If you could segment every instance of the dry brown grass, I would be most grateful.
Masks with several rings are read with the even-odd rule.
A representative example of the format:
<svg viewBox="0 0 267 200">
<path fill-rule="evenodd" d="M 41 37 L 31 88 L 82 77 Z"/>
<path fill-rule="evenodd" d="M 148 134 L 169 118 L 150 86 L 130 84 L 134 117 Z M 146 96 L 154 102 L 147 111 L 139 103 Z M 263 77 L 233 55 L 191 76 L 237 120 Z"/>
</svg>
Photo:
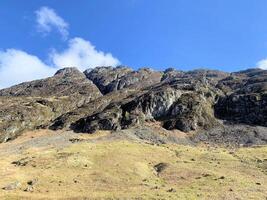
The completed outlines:
<svg viewBox="0 0 267 200">
<path fill-rule="evenodd" d="M 121 140 L 90 142 L 90 138 L 102 137 L 109 133 L 103 132 L 93 136 L 85 135 L 81 136 L 86 141 L 69 145 L 63 148 L 51 147 L 46 149 L 37 147 L 25 149 L 22 153 L 13 153 L 6 156 L 1 156 L 0 165 L 0 188 L 18 180 L 22 185 L 13 191 L 0 190 L 0 199 L 228 199 L 266 199 L 267 195 L 267 147 L 253 148 L 245 148 L 233 150 L 209 147 L 193 147 L 177 145 L 152 145 Z M 153 167 L 159 163 L 166 163 L 167 167 L 158 174 Z M 38 179 L 31 192 L 23 191 L 28 187 L 27 181 Z M 11 163 L 24 158 L 27 163 L 23 166 L 17 166 Z M 39 137 L 52 133 L 38 133 L 32 137 Z M 31 134 L 20 138 L 24 140 L 31 139 Z M 16 145 L 19 140 L 9 143 Z"/>
</svg>

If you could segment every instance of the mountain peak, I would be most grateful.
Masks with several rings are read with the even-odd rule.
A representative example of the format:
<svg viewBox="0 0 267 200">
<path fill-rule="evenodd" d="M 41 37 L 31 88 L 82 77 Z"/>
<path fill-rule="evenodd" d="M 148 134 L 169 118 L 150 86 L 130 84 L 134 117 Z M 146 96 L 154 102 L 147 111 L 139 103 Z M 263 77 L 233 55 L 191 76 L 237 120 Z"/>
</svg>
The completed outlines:
<svg viewBox="0 0 267 200">
<path fill-rule="evenodd" d="M 72 74 L 79 74 L 83 73 L 80 71 L 75 67 L 67 67 L 65 68 L 59 69 L 55 74 L 55 76 L 58 75 L 64 76 Z"/>
</svg>

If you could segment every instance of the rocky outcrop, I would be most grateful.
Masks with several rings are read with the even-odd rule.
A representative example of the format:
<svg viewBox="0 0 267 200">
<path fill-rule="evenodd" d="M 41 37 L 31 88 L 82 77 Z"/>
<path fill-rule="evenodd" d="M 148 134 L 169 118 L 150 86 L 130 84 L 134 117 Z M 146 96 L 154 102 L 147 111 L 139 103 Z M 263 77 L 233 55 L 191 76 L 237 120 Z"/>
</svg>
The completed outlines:
<svg viewBox="0 0 267 200">
<path fill-rule="evenodd" d="M 118 79 L 113 81 L 108 87 L 109 92 L 114 91 L 121 90 L 121 89 L 130 87 L 135 87 L 140 89 L 143 88 L 148 87 L 160 82 L 162 75 L 162 73 L 154 71 L 154 70 L 147 68 L 142 68 L 137 71 L 132 71 L 134 72 L 129 73 L 122 77 Z"/>
<path fill-rule="evenodd" d="M 196 79 L 206 81 L 206 83 L 213 84 L 211 85 L 217 84 L 220 80 L 224 79 L 230 75 L 229 73 L 224 72 L 216 70 L 200 69 L 195 70 L 186 72 L 180 70 L 176 70 L 172 68 L 169 68 L 165 70 L 163 75 L 162 77 L 162 81 L 177 79 L 183 79 L 181 80 L 188 79 Z"/>
<path fill-rule="evenodd" d="M 201 95 L 197 95 L 193 93 L 184 93 L 172 106 L 170 110 L 169 117 L 168 119 L 164 121 L 163 127 L 169 130 L 174 129 L 178 129 L 185 132 L 196 130 L 200 127 L 206 130 L 209 128 L 214 127 L 217 123 L 216 119 L 214 119 L 214 114 L 212 108 L 212 102 Z"/>
<path fill-rule="evenodd" d="M 0 90 L 0 96 L 13 96 L 20 97 L 18 96 L 29 97 L 39 97 L 58 96 L 56 97 L 63 96 L 69 96 L 73 97 L 73 100 L 77 102 L 77 104 L 81 105 L 85 102 L 88 102 L 98 97 L 102 96 L 99 90 L 91 81 L 87 79 L 85 75 L 76 68 L 65 68 L 56 72 L 54 76 L 45 79 L 32 81 L 30 82 L 22 83 L 6 89 Z"/>
<path fill-rule="evenodd" d="M 126 99 L 115 102 L 114 101 L 107 105 L 103 111 L 85 117 L 72 124 L 73 129 L 78 132 L 86 132 L 91 133 L 97 130 L 117 130 L 129 128 L 136 125 L 142 125 L 144 121 L 151 120 L 157 118 L 162 117 L 168 113 L 168 110 L 179 94 L 173 90 L 169 88 L 164 91 L 145 91 L 144 94 L 140 94 L 134 93 L 138 97 L 133 98 L 130 94 Z"/>
<path fill-rule="evenodd" d="M 107 93 L 111 92 L 110 87 L 109 89 L 111 83 L 114 81 L 115 81 L 129 73 L 133 70 L 127 67 L 120 66 L 115 68 L 111 67 L 97 67 L 93 69 L 89 69 L 84 71 L 84 73 L 88 79 L 92 81 L 99 89 L 103 94 L 107 94 Z"/>
<path fill-rule="evenodd" d="M 234 92 L 243 93 L 243 94 L 256 92 L 257 93 L 266 91 L 267 87 L 266 88 L 267 80 L 267 72 L 266 70 L 258 69 L 249 69 L 243 71 L 232 73 L 224 79 L 220 80 L 217 85 L 217 88 L 221 89 L 225 94 L 230 94 Z"/>
<path fill-rule="evenodd" d="M 92 133 L 98 130 L 120 130 L 121 128 L 120 122 L 122 119 L 122 111 L 118 106 L 114 105 L 115 106 L 112 105 L 103 110 L 103 111 L 93 115 L 83 118 L 79 119 L 75 124 L 72 124 L 72 129 L 77 132 L 90 133 Z"/>
<path fill-rule="evenodd" d="M 216 114 L 217 117 L 222 119 L 231 121 L 237 123 L 243 123 L 252 125 L 256 125 L 267 126 L 267 93 L 259 94 L 254 93 L 252 94 L 241 94 L 233 93 L 233 94 L 223 97 L 221 97 L 215 106 L 215 110 Z"/>
<path fill-rule="evenodd" d="M 99 67 L 91 70 L 87 70 L 84 72 L 87 78 L 93 81 L 98 87 L 103 94 L 107 94 L 107 93 L 119 90 L 133 86 L 140 89 L 157 83 L 161 81 L 162 73 L 154 71 L 148 68 L 143 68 L 137 71 L 133 71 L 129 68 L 120 66 L 115 68 L 109 67 Z"/>
<path fill-rule="evenodd" d="M 224 79 L 219 83 L 218 87 L 225 89 L 227 86 L 227 94 L 220 97 L 215 105 L 215 113 L 218 118 L 230 121 L 234 123 L 243 123 L 252 125 L 256 125 L 267 126 L 267 73 L 265 70 L 257 69 L 250 69 L 244 71 L 238 72 L 231 74 L 230 78 Z"/>
<path fill-rule="evenodd" d="M 109 93 L 105 95 L 90 102 L 83 104 L 82 106 L 68 112 L 60 116 L 54 120 L 50 126 L 50 129 L 56 130 L 66 128 L 70 128 L 72 124 L 81 119 L 103 111 L 108 105 L 118 103 L 122 101 L 129 101 L 146 92 L 148 90 L 140 90 L 134 87 L 130 87 L 130 88 L 120 90 Z"/>
</svg>

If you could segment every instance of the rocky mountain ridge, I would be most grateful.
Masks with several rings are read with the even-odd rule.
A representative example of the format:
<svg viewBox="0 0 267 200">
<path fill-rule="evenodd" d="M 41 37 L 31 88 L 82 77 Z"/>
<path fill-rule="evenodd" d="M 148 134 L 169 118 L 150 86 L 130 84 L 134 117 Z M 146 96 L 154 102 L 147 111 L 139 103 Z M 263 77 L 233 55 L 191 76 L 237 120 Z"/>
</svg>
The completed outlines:
<svg viewBox="0 0 267 200">
<path fill-rule="evenodd" d="M 239 145 L 262 144 L 267 143 L 267 70 L 253 69 L 230 73 L 214 70 L 201 69 L 186 72 L 170 68 L 162 72 L 155 71 L 146 67 L 135 71 L 128 67 L 120 66 L 115 68 L 111 67 L 99 67 L 81 72 L 74 68 L 65 68 L 60 70 L 52 77 L 20 84 L 0 91 L 1 106 L 0 111 L 0 141 L 4 142 L 16 137 L 26 130 L 32 130 L 40 128 L 49 128 L 53 130 L 62 129 L 70 129 L 79 133 L 93 133 L 98 130 L 111 130 L 115 131 L 131 129 L 138 129 L 145 127 L 147 123 L 159 123 L 166 131 L 177 130 L 187 133 L 190 140 L 197 142 L 213 142 L 217 143 L 232 142 Z M 250 128 L 241 128 L 245 126 Z"/>
</svg>

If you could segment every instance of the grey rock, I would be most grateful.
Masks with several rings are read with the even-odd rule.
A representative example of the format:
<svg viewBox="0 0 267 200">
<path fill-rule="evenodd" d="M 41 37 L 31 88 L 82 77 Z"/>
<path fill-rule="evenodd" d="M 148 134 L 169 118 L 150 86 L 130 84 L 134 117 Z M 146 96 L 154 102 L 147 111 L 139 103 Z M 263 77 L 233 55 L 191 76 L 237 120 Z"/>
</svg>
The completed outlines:
<svg viewBox="0 0 267 200">
<path fill-rule="evenodd" d="M 217 144 L 221 144 L 231 146 L 244 146 L 261 145 L 266 144 L 267 140 L 267 128 L 265 127 L 244 125 L 240 124 L 223 124 L 225 125 L 218 126 L 211 129 L 207 131 L 202 131 L 192 137 L 192 141 L 197 142 L 195 143 L 204 142 L 213 143 Z"/>
<path fill-rule="evenodd" d="M 158 72 L 155 71 L 149 68 L 142 68 L 137 71 L 134 71 L 125 75 L 120 78 L 115 80 L 108 85 L 108 90 L 109 92 L 123 89 L 124 88 L 129 88 L 127 87 L 132 86 L 142 89 L 140 88 L 145 88 L 160 82 L 162 75 L 162 73 Z"/>
<path fill-rule="evenodd" d="M 91 69 L 85 70 L 84 73 L 88 79 L 92 81 L 99 89 L 103 94 L 109 93 L 111 90 L 109 85 L 114 81 L 118 80 L 118 79 L 127 74 L 133 71 L 131 69 L 127 67 L 120 66 L 115 68 L 111 67 L 98 67 Z"/>
<path fill-rule="evenodd" d="M 16 181 L 7 185 L 2 188 L 4 190 L 14 190 L 21 186 L 21 183 L 18 181 Z"/>
<path fill-rule="evenodd" d="M 239 123 L 243 123 L 253 125 L 267 126 L 267 93 L 262 93 L 240 94 L 234 93 L 232 94 L 227 96 L 221 97 L 215 106 L 215 112 L 217 117 L 226 120 L 233 121 Z"/>
<path fill-rule="evenodd" d="M 159 163 L 155 165 L 154 168 L 157 173 L 158 174 L 159 174 L 165 170 L 169 165 L 166 163 Z"/>
<path fill-rule="evenodd" d="M 143 68 L 137 71 L 133 71 L 129 68 L 120 66 L 122 67 L 111 68 L 113 67 L 98 67 L 93 69 L 87 70 L 84 72 L 87 78 L 93 81 L 98 87 L 103 94 L 106 94 L 110 92 L 119 90 L 135 85 L 135 87 L 142 88 L 147 87 L 153 84 L 160 82 L 160 81 L 162 74 L 159 72 L 154 71 L 148 68 Z"/>
<path fill-rule="evenodd" d="M 74 131 L 79 132 L 93 133 L 97 130 L 119 130 L 121 129 L 120 122 L 122 114 L 122 112 L 120 108 L 115 105 L 116 106 L 111 106 L 107 108 L 102 112 L 93 115 L 79 120 L 74 124 L 71 127 Z"/>
</svg>

